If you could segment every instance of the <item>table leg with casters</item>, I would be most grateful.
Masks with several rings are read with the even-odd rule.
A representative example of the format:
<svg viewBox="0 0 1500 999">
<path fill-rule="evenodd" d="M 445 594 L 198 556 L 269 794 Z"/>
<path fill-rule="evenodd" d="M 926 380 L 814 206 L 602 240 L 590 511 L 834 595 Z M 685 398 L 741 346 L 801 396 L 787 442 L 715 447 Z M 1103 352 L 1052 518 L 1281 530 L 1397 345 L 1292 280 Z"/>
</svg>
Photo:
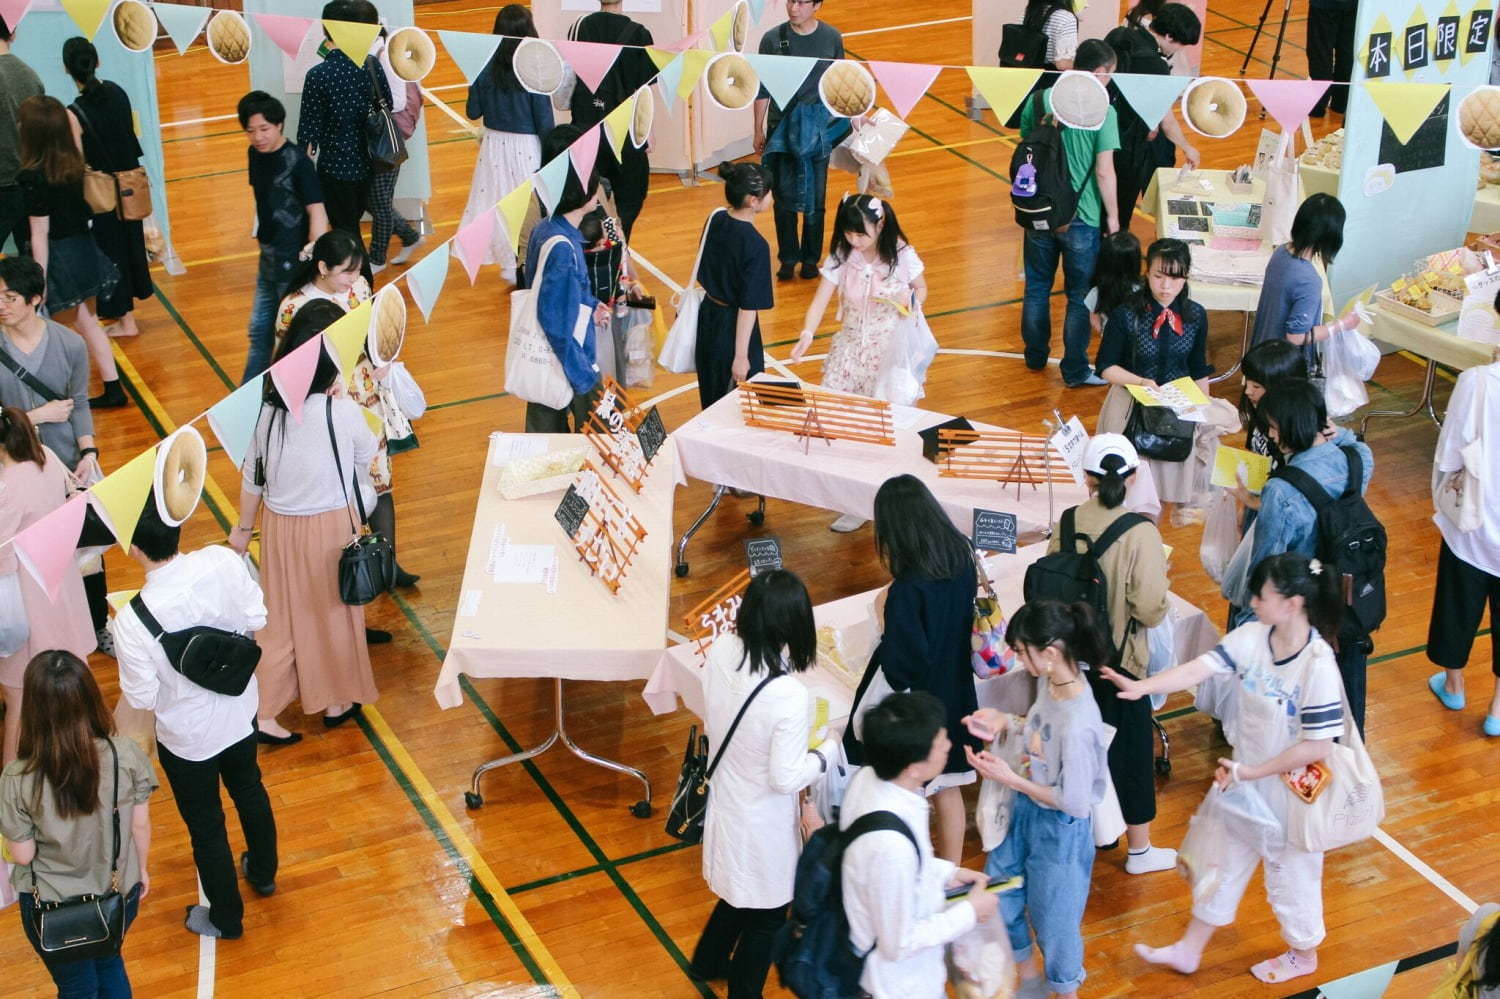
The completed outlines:
<svg viewBox="0 0 1500 999">
<path fill-rule="evenodd" d="M 467 808 L 476 809 L 484 805 L 480 787 L 483 775 L 492 770 L 535 757 L 545 752 L 560 740 L 569 751 L 585 761 L 612 771 L 634 777 L 644 785 L 645 797 L 631 806 L 631 813 L 640 819 L 652 815 L 652 792 L 650 779 L 640 770 L 586 751 L 572 740 L 565 727 L 562 678 L 555 678 L 554 686 L 555 728 L 541 744 L 531 749 L 483 763 L 474 770 L 471 780 L 471 789 L 464 794 Z"/>
<path fill-rule="evenodd" d="M 689 572 L 689 565 L 685 558 L 686 549 L 690 540 L 716 510 L 728 488 L 722 485 L 715 485 L 713 495 L 710 503 L 683 535 L 677 544 L 675 572 L 678 577 L 686 577 Z"/>
<path fill-rule="evenodd" d="M 1365 437 L 1369 422 L 1372 418 L 1381 416 L 1402 417 L 1415 416 L 1425 408 L 1429 416 L 1440 428 L 1443 422 L 1436 413 L 1433 397 L 1437 365 L 1436 361 L 1429 358 L 1426 362 L 1426 366 L 1421 397 L 1410 409 L 1403 411 L 1373 411 L 1365 415 L 1361 422 L 1359 435 L 1361 439 Z"/>
<path fill-rule="evenodd" d="M 1241 351 L 1240 349 L 1238 360 L 1221 374 L 1210 378 L 1210 384 L 1216 384 L 1224 381 L 1232 377 L 1239 372 L 1244 356 L 1248 351 L 1252 334 L 1252 313 L 1247 310 L 1244 314 Z"/>
</svg>

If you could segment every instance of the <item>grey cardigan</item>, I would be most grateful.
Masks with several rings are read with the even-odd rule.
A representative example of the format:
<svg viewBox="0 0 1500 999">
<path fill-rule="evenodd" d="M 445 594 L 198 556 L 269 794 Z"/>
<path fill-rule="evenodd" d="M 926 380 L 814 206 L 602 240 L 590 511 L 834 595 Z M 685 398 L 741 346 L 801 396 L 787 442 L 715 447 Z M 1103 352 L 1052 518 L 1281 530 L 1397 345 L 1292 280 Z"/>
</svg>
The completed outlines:
<svg viewBox="0 0 1500 999">
<path fill-rule="evenodd" d="M 0 347 L 45 386 L 75 403 L 67 422 L 39 424 L 37 430 L 42 443 L 51 449 L 71 472 L 80 459 L 78 437 L 92 435 L 94 431 L 88 399 L 89 377 L 89 360 L 86 345 L 78 333 L 48 318 L 45 332 L 35 352 L 29 356 L 22 354 L 5 334 L 0 334 Z M 0 404 L 31 411 L 49 400 L 25 384 L 5 367 L 0 366 Z"/>
</svg>

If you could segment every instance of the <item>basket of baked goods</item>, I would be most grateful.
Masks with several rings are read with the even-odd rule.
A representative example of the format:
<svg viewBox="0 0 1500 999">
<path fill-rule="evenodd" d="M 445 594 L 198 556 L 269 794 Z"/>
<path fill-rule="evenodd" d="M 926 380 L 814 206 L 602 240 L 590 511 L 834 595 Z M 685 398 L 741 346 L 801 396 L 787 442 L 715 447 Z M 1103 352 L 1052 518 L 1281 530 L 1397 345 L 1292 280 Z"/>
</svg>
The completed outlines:
<svg viewBox="0 0 1500 999">
<path fill-rule="evenodd" d="M 1341 128 L 1314 142 L 1299 158 L 1299 170 L 1305 196 L 1321 192 L 1337 197 L 1342 163 L 1344 133 Z"/>
<path fill-rule="evenodd" d="M 1390 288 L 1377 293 L 1376 298 L 1381 308 L 1391 314 L 1409 319 L 1421 324 L 1434 327 L 1456 320 L 1461 310 L 1461 300 L 1444 293 L 1436 292 L 1424 277 L 1428 272 L 1422 274 L 1406 275 L 1393 281 Z"/>
<path fill-rule="evenodd" d="M 1470 275 L 1482 272 L 1485 268 L 1484 256 L 1465 246 L 1454 249 L 1437 253 L 1417 262 L 1416 272 L 1434 292 L 1451 298 L 1461 303 L 1467 293 L 1466 278 Z"/>
</svg>

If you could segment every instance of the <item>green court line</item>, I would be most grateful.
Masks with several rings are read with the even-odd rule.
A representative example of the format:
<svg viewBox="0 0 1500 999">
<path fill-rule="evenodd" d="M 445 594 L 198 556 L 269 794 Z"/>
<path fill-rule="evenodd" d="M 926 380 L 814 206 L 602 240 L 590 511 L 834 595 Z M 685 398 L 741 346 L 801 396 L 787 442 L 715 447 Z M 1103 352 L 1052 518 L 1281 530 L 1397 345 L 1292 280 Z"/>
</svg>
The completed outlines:
<svg viewBox="0 0 1500 999">
<path fill-rule="evenodd" d="M 235 135 L 243 135 L 244 133 L 239 130 L 228 130 L 230 131 L 213 132 L 195 136 L 180 136 L 172 138 L 164 138 L 159 140 L 164 144 L 201 141 L 207 139 Z"/>
<path fill-rule="evenodd" d="M 507 888 L 506 892 L 512 896 L 579 877 L 601 872 L 604 868 L 599 863 L 581 868 Z M 649 859 L 690 848 L 693 844 L 677 842 L 643 852 L 612 860 L 612 864 L 617 867 Z"/>
<path fill-rule="evenodd" d="M 236 174 L 242 174 L 245 172 L 243 168 L 236 169 L 208 172 L 197 174 L 166 178 L 165 183 L 171 183 L 199 179 L 205 179 Z"/>
<path fill-rule="evenodd" d="M 214 356 L 197 336 L 171 301 L 163 291 L 159 283 L 154 283 L 154 294 L 180 329 L 223 384 L 231 389 L 238 387 L 219 364 Z"/>
</svg>

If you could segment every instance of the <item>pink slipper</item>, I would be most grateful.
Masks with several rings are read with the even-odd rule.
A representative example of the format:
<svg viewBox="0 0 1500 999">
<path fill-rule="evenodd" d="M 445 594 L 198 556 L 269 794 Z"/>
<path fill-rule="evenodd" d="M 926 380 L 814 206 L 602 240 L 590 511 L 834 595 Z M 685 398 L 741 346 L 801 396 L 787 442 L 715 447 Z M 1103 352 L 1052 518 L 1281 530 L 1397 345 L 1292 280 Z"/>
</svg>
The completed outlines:
<svg viewBox="0 0 1500 999">
<path fill-rule="evenodd" d="M 1317 967 L 1316 959 L 1300 958 L 1293 952 L 1289 951 L 1252 966 L 1250 970 L 1254 977 L 1265 984 L 1278 984 L 1313 973 Z"/>
</svg>

